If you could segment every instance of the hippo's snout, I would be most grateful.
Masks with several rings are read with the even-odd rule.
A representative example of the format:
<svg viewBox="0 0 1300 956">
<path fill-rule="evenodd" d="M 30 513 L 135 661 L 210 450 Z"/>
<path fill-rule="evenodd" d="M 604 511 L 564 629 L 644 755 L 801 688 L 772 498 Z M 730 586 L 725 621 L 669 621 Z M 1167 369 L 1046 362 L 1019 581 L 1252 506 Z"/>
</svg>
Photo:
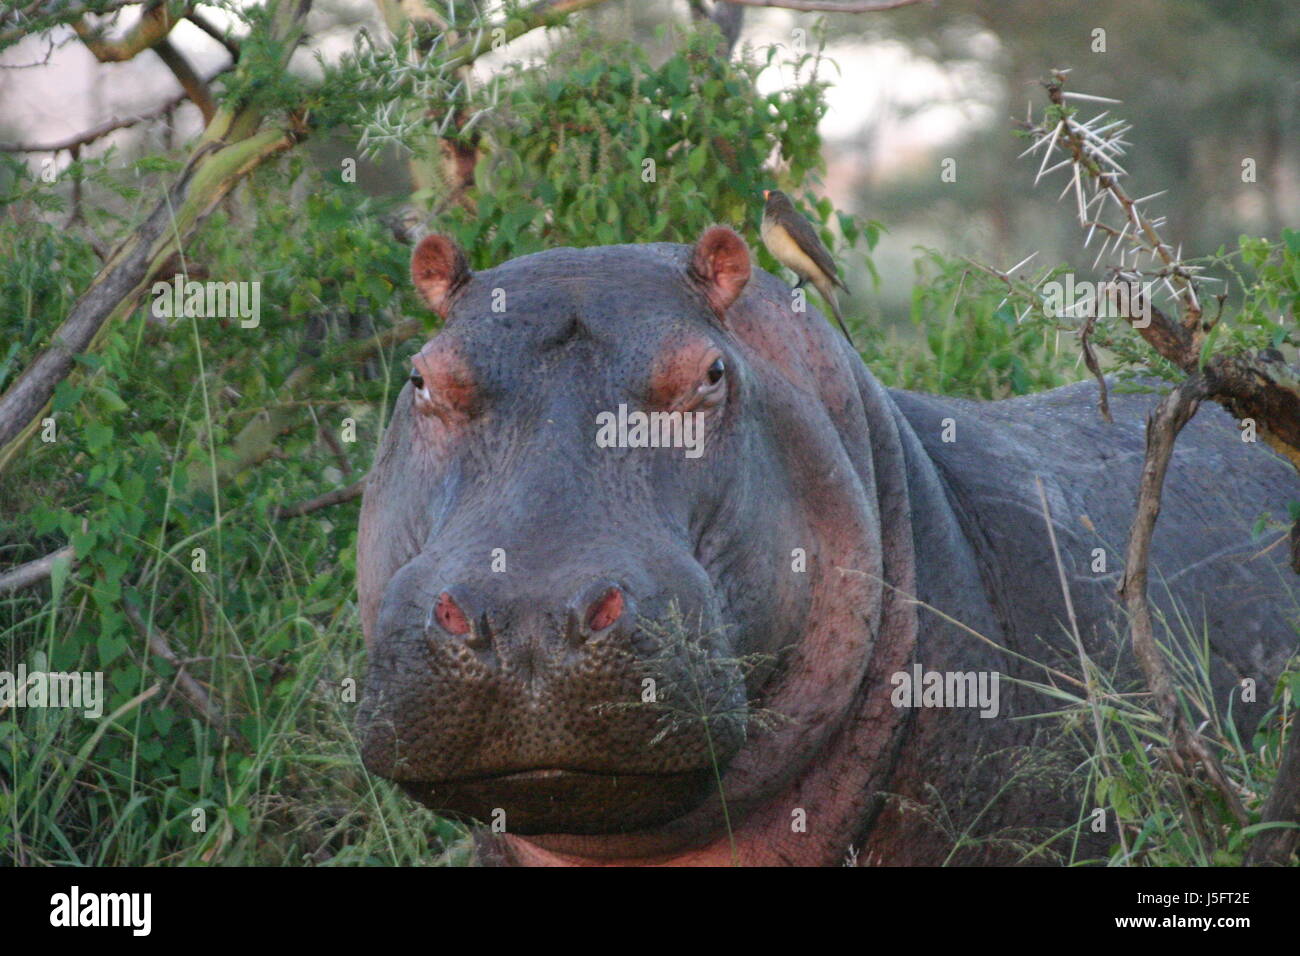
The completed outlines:
<svg viewBox="0 0 1300 956">
<path fill-rule="evenodd" d="M 368 684 L 358 721 L 364 763 L 434 809 L 487 821 L 503 810 L 510 832 L 599 833 L 647 827 L 682 814 L 708 796 L 711 780 L 745 740 L 745 682 L 722 651 L 716 603 L 703 569 L 676 567 L 668 582 L 644 570 L 612 575 L 538 570 L 533 574 L 456 573 L 422 557 L 396 574 L 381 607 Z"/>
</svg>

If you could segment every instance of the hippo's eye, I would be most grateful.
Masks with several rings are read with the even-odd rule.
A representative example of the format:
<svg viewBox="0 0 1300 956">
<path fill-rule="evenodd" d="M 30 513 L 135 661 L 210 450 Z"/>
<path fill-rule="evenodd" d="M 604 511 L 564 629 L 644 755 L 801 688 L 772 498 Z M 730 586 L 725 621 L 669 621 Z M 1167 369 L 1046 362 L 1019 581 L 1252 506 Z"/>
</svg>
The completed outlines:
<svg viewBox="0 0 1300 956">
<path fill-rule="evenodd" d="M 710 385 L 716 385 L 723 377 L 725 373 L 725 364 L 720 356 L 710 365 L 706 373 L 707 380 Z"/>
<path fill-rule="evenodd" d="M 416 391 L 424 389 L 424 382 L 423 378 L 418 371 L 412 369 L 409 380 Z"/>
</svg>

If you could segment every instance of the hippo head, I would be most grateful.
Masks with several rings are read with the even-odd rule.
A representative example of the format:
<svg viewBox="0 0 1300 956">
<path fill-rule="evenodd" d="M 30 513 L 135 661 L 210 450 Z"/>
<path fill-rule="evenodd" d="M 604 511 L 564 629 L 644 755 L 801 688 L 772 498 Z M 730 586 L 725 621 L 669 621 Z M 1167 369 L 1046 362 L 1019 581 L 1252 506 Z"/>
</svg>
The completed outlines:
<svg viewBox="0 0 1300 956">
<path fill-rule="evenodd" d="M 415 251 L 411 268 L 418 293 L 446 322 L 414 359 L 365 492 L 358 546 L 358 583 L 370 668 L 358 725 L 365 764 L 435 810 L 485 821 L 502 820 L 510 834 L 624 836 L 653 849 L 716 838 L 724 809 L 741 816 L 789 785 L 844 718 L 861 683 L 881 606 L 880 519 L 855 358 L 819 318 L 791 311 L 789 288 L 751 267 L 746 245 L 732 230 L 713 226 L 691 247 L 666 244 L 551 250 L 472 274 L 461 251 L 444 236 L 428 236 Z"/>
</svg>

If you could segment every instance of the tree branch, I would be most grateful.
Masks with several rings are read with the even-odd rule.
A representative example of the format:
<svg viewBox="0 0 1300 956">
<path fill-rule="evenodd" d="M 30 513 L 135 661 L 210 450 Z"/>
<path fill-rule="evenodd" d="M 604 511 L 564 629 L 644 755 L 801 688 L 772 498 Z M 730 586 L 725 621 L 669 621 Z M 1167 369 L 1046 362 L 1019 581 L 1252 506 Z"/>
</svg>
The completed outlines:
<svg viewBox="0 0 1300 956">
<path fill-rule="evenodd" d="M 239 41 L 228 33 L 220 29 L 204 14 L 196 8 L 190 10 L 186 18 L 195 26 L 207 34 L 223 46 L 231 56 L 233 61 L 237 63 L 241 54 L 241 46 Z"/>
<path fill-rule="evenodd" d="M 51 575 L 55 563 L 61 559 L 74 560 L 74 548 L 70 545 L 49 554 L 18 566 L 0 575 L 0 594 L 7 594 L 36 584 L 46 579 Z"/>
<path fill-rule="evenodd" d="M 6 24 L 6 28 L 0 32 L 0 49 L 33 34 L 32 20 L 51 18 L 47 23 L 36 29 L 37 33 L 80 19 L 89 13 L 104 15 L 125 7 L 140 4 L 146 0 L 97 0 L 69 5 L 61 5 L 50 0 L 35 0 L 19 10 L 11 10 L 0 16 L 0 24 Z M 56 8 L 44 13 L 40 10 L 45 6 Z"/>
<path fill-rule="evenodd" d="M 1133 199 L 1118 181 L 1127 172 L 1117 163 L 1128 143 L 1122 138 L 1130 128 L 1126 123 L 1100 115 L 1081 122 L 1068 109 L 1074 100 L 1119 102 L 1065 90 L 1066 71 L 1057 71 L 1045 88 L 1055 111 L 1048 122 L 1019 124 L 1032 133 L 1035 143 L 1022 155 L 1028 155 L 1046 146 L 1037 180 L 1059 167 L 1068 167 L 1074 175 L 1062 196 L 1074 192 L 1080 225 L 1088 230 L 1089 240 L 1098 229 L 1107 236 L 1097 258 L 1098 263 L 1112 242 L 1120 255 L 1120 266 L 1113 270 L 1116 277 L 1139 285 L 1143 279 L 1158 279 L 1170 293 L 1183 315 L 1171 318 L 1155 306 L 1148 291 L 1130 296 L 1124 318 L 1159 355 L 1190 376 L 1203 373 L 1208 397 L 1220 403 L 1239 419 L 1255 419 L 1259 436 L 1300 470 L 1300 371 L 1287 366 L 1279 354 L 1237 355 L 1218 353 L 1205 358 L 1201 353 L 1207 336 L 1219 318 L 1205 316 L 1195 283 L 1201 267 L 1184 263 L 1182 255 L 1162 239 L 1159 230 L 1164 221 L 1142 213 L 1142 204 L 1160 194 Z M 1115 204 L 1121 217 L 1120 228 L 1101 221 L 1108 202 Z M 1143 254 L 1160 269 L 1144 273 L 1136 265 Z M 1063 151 L 1067 158 L 1048 169 L 1049 156 L 1055 148 Z M 1086 196 L 1085 180 L 1097 187 L 1092 199 Z M 1133 265 L 1124 267 L 1124 252 L 1132 252 Z"/>
<path fill-rule="evenodd" d="M 130 60 L 141 52 L 154 46 L 168 35 L 173 27 L 188 15 L 190 4 L 184 0 L 155 0 L 154 5 L 148 8 L 127 34 L 117 41 L 104 40 L 102 27 L 89 25 L 83 18 L 73 22 L 73 28 L 86 46 L 100 62 L 120 62 Z"/>
<path fill-rule="evenodd" d="M 1241 826 L 1249 819 L 1239 796 L 1225 776 L 1216 758 L 1209 751 L 1202 737 L 1189 726 L 1177 696 L 1167 664 L 1155 638 L 1148 596 L 1148 563 L 1150 546 L 1161 507 L 1163 484 L 1177 436 L 1208 393 L 1206 383 L 1198 376 L 1192 376 L 1164 397 L 1147 419 L 1146 450 L 1135 517 L 1129 536 L 1123 578 L 1119 590 L 1128 612 L 1133 650 L 1169 736 L 1170 748 L 1165 754 L 1180 778 L 1191 778 L 1198 763 Z"/>
<path fill-rule="evenodd" d="M 1248 866 L 1288 866 L 1300 840 L 1300 745 L 1296 744 L 1300 735 L 1300 722 L 1293 717 L 1289 734 L 1275 780 L 1261 814 L 1261 823 L 1282 823 L 1291 825 L 1262 830 L 1254 839 L 1243 862 Z"/>
<path fill-rule="evenodd" d="M 165 633 L 145 622 L 138 610 L 131 602 L 123 600 L 122 605 L 133 627 L 146 643 L 152 653 L 168 662 L 175 670 L 175 682 L 182 695 L 210 726 L 227 736 L 238 737 L 226 725 L 219 707 L 210 697 L 202 685 L 189 673 L 184 664 L 172 649 Z"/>
<path fill-rule="evenodd" d="M 168 38 L 164 37 L 154 45 L 153 50 L 173 74 L 187 96 L 201 111 L 205 125 L 211 122 L 215 115 L 217 107 L 216 103 L 206 85 L 193 69 L 189 63 Z"/>
<path fill-rule="evenodd" d="M 360 479 L 348 486 L 328 492 L 317 497 L 292 505 L 278 507 L 272 511 L 272 518 L 279 519 L 298 517 L 338 504 L 349 501 L 362 496 L 368 476 Z"/>
</svg>

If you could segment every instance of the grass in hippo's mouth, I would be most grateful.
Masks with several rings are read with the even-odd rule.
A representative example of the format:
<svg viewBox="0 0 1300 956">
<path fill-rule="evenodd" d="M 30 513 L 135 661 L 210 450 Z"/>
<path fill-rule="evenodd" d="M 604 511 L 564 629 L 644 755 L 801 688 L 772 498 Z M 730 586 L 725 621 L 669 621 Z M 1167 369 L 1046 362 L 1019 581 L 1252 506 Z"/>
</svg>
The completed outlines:
<svg viewBox="0 0 1300 956">
<path fill-rule="evenodd" d="M 658 715 L 658 727 L 649 745 L 658 745 L 677 734 L 699 728 L 715 743 L 746 737 L 751 727 L 770 731 L 789 719 L 781 713 L 759 706 L 759 701 L 748 697 L 748 678 L 755 672 L 770 668 L 777 660 L 776 655 L 759 653 L 728 657 L 713 650 L 723 645 L 724 626 L 706 630 L 698 620 L 693 627 L 683 616 L 676 602 L 672 603 L 665 621 L 638 618 L 639 628 L 657 644 L 657 652 L 640 662 L 641 692 L 637 700 L 606 702 L 592 706 L 598 711 L 650 710 Z"/>
<path fill-rule="evenodd" d="M 736 863 L 735 841 L 722 780 L 723 764 L 754 728 L 770 732 L 789 720 L 785 714 L 760 706 L 758 699 L 749 699 L 749 676 L 771 668 L 777 661 L 776 655 L 759 653 L 731 657 L 716 652 L 714 648 L 725 647 L 723 627 L 705 628 L 699 619 L 693 625 L 684 618 L 676 602 L 672 602 L 665 620 L 638 619 L 639 627 L 658 645 L 655 653 L 641 662 L 642 679 L 640 699 L 596 704 L 595 709 L 603 712 L 648 709 L 657 715 L 657 731 L 648 744 L 661 745 L 673 738 L 699 730 L 703 736 L 718 792 L 733 859 Z"/>
</svg>

